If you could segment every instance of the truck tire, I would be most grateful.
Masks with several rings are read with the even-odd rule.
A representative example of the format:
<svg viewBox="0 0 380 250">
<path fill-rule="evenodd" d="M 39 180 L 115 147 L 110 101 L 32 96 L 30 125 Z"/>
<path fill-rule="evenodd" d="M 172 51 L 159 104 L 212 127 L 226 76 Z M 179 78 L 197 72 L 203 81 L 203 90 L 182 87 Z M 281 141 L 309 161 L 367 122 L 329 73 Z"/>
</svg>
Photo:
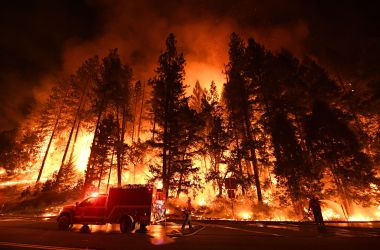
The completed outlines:
<svg viewBox="0 0 380 250">
<path fill-rule="evenodd" d="M 123 233 L 130 233 L 134 228 L 134 224 L 133 220 L 131 216 L 126 216 L 122 217 L 122 218 L 120 222 L 120 231 Z"/>
<path fill-rule="evenodd" d="M 71 221 L 70 222 L 70 217 L 67 215 L 63 215 L 59 217 L 58 222 L 58 229 L 63 231 L 67 231 L 70 227 Z"/>
</svg>

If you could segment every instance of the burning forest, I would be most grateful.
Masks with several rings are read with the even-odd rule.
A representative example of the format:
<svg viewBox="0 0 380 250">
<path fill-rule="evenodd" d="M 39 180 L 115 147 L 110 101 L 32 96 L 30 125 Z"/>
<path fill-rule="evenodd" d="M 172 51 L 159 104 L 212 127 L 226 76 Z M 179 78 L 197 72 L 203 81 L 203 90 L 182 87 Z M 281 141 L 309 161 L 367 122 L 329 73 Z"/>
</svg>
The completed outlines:
<svg viewBox="0 0 380 250">
<path fill-rule="evenodd" d="M 183 30 L 198 29 L 206 34 L 210 29 L 199 22 L 187 22 L 184 29 L 173 25 L 170 32 L 156 36 L 149 33 L 141 39 L 155 37 L 160 51 L 147 45 L 148 55 L 129 54 L 124 52 L 130 44 L 132 50 L 140 45 L 129 42 L 117 48 L 104 46 L 121 44 L 123 40 L 111 35 L 100 37 L 93 45 L 83 44 L 74 47 L 65 56 L 65 69 L 48 80 L 39 90 L 37 103 L 15 128 L 0 130 L 0 199 L 1 213 L 29 213 L 54 215 L 58 206 L 83 198 L 94 192 L 107 193 L 110 187 L 149 183 L 163 189 L 167 198 L 166 214 L 170 217 L 179 214 L 188 197 L 193 197 L 196 218 L 205 219 L 295 221 L 308 220 L 308 200 L 315 195 L 321 200 L 324 219 L 335 221 L 372 221 L 380 219 L 379 104 L 379 90 L 376 81 L 360 82 L 364 87 L 357 89 L 358 83 L 336 71 L 331 65 L 291 47 L 272 43 L 258 31 L 249 32 L 233 22 L 224 23 L 214 30 L 221 41 L 211 41 L 199 51 L 209 49 L 204 60 L 195 52 L 203 35 L 197 36 L 191 48 L 188 42 L 190 35 Z M 293 31 L 301 37 L 308 33 L 299 21 Z M 108 31 L 115 32 L 117 25 Z M 116 43 L 108 42 L 113 37 Z"/>
</svg>

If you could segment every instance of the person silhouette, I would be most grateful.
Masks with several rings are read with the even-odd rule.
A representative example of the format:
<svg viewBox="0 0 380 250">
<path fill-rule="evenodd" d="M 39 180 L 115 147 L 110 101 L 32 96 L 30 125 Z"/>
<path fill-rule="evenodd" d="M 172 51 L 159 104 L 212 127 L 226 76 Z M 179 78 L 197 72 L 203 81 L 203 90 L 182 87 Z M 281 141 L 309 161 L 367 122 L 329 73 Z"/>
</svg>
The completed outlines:
<svg viewBox="0 0 380 250">
<path fill-rule="evenodd" d="M 183 210 L 185 217 L 185 219 L 182 225 L 182 230 L 184 230 L 187 223 L 189 225 L 189 229 L 190 229 L 194 228 L 192 227 L 191 218 L 191 213 L 193 209 L 191 203 L 191 199 L 192 198 L 188 197 L 187 204 L 185 207 L 185 209 Z"/>
<path fill-rule="evenodd" d="M 309 213 L 311 209 L 313 214 L 314 220 L 319 230 L 325 230 L 325 227 L 322 212 L 320 202 L 317 196 L 314 195 L 309 201 Z"/>
</svg>

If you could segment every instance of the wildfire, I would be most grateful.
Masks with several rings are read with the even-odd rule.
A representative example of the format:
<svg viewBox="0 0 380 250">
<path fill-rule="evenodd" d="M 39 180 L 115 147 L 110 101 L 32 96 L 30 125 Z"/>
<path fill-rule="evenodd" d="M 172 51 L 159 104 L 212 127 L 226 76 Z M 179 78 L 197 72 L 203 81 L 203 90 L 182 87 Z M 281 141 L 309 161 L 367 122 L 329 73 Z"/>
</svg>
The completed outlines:
<svg viewBox="0 0 380 250">
<path fill-rule="evenodd" d="M 91 150 L 91 145 L 93 138 L 93 134 L 91 133 L 84 135 L 79 138 L 77 144 L 78 145 L 76 149 L 76 167 L 78 171 L 82 171 L 83 172 L 86 168 L 89 157 Z"/>
<path fill-rule="evenodd" d="M 250 212 L 244 211 L 242 211 L 238 213 L 238 217 L 242 219 L 243 220 L 248 220 L 252 219 L 252 213 Z"/>
<path fill-rule="evenodd" d="M 204 198 L 203 197 L 199 197 L 201 198 L 198 200 L 198 205 L 201 206 L 205 206 L 206 204 L 206 202 Z"/>
<path fill-rule="evenodd" d="M 162 189 L 163 188 L 163 184 L 162 181 L 156 181 L 155 183 L 155 187 L 158 189 Z"/>
<path fill-rule="evenodd" d="M 30 184 L 35 182 L 35 180 L 11 180 L 9 181 L 2 182 L 1 181 L 0 186 L 12 186 L 26 184 Z"/>
<path fill-rule="evenodd" d="M 342 219 L 342 215 L 337 213 L 331 208 L 325 208 L 327 209 L 323 209 L 322 214 L 323 214 L 323 218 L 326 220 L 333 220 Z"/>
</svg>

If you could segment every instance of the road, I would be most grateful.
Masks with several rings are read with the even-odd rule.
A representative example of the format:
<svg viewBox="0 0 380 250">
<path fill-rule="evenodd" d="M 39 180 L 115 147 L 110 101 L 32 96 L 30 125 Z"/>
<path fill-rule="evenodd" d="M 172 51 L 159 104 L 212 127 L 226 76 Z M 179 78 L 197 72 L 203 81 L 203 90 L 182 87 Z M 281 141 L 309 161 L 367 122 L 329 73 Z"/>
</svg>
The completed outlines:
<svg viewBox="0 0 380 250">
<path fill-rule="evenodd" d="M 46 220 L 37 218 L 7 217 L 1 216 L 0 221 L 0 249 L 52 249 L 56 250 L 71 249 L 178 249 L 183 250 L 190 249 L 194 250 L 213 249 L 292 249 L 324 249 L 380 249 L 380 223 L 368 223 L 345 225 L 330 224 L 327 228 L 327 233 L 320 235 L 313 224 L 289 223 L 210 221 L 201 221 L 195 222 L 195 230 L 187 230 L 182 234 L 179 225 L 173 222 L 168 222 L 166 226 L 160 225 L 150 225 L 147 233 L 141 233 L 121 234 L 117 225 L 97 226 L 92 226 L 90 233 L 81 233 L 79 225 L 66 232 L 58 231 L 54 220 Z"/>
</svg>

